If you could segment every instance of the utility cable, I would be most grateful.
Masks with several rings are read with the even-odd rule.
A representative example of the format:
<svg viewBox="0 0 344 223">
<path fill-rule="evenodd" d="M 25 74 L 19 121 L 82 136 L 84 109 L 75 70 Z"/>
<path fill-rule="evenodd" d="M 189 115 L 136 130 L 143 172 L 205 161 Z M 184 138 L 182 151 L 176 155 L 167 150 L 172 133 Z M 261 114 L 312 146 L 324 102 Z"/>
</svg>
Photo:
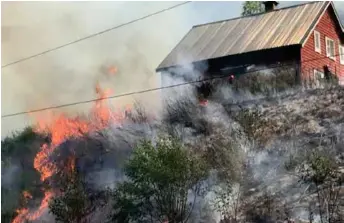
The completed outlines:
<svg viewBox="0 0 344 223">
<path fill-rule="evenodd" d="M 202 82 L 207 81 L 229 77 L 231 75 L 225 74 L 227 75 L 220 75 L 212 77 L 194 81 L 171 85 L 162 87 L 147 89 L 139 91 L 132 92 L 121 94 L 100 98 L 81 101 L 70 103 L 54 106 L 38 109 L 33 110 L 14 113 L 8 114 L 1 116 L 1 118 L 5 118 L 15 116 L 26 114 L 39 112 L 47 110 L 55 109 L 72 106 L 82 104 L 98 101 L 117 98 L 121 97 L 128 96 L 145 93 L 160 90 L 177 87 L 180 86 L 188 85 Z M 273 66 L 268 68 L 257 69 L 249 72 L 241 73 L 242 75 L 266 70 L 270 70 L 275 68 L 284 67 L 296 64 L 294 63 L 290 63 L 292 64 L 286 64 Z"/>
<path fill-rule="evenodd" d="M 228 77 L 231 76 L 227 74 L 225 75 L 221 75 L 208 78 L 200 80 L 188 82 L 172 85 L 162 87 L 154 88 L 138 91 L 132 92 L 106 97 L 81 101 L 65 104 L 54 106 L 38 109 L 8 114 L 1 116 L 1 118 L 5 118 L 15 116 L 32 113 L 40 112 L 42 111 L 54 109 L 66 107 L 82 104 L 98 101 L 109 99 L 117 98 L 121 97 L 128 96 L 145 93 L 160 90 L 186 85 L 198 83 L 215 79 L 216 79 Z M 241 73 L 241 75 L 267 70 L 269 70 L 280 67 L 284 67 L 292 65 L 295 65 L 295 63 L 290 63 L 288 64 L 278 65 L 267 68 L 257 69 L 252 71 Z M 303 63 L 323 59 L 323 57 L 319 57 L 321 58 L 317 58 L 303 61 L 300 62 Z M 344 55 L 344 54 L 338 54 L 334 56 L 336 57 L 337 56 Z"/>
</svg>

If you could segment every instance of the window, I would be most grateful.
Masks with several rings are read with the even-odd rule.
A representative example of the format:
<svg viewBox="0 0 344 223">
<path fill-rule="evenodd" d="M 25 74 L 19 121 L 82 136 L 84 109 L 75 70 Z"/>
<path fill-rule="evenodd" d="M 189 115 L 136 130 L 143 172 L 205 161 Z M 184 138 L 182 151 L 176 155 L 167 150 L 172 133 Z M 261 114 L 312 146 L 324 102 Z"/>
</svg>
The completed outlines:
<svg viewBox="0 0 344 223">
<path fill-rule="evenodd" d="M 340 64 L 343 64 L 344 66 L 344 46 L 341 46 L 340 44 L 339 48 L 339 52 Z"/>
<path fill-rule="evenodd" d="M 314 31 L 314 38 L 315 52 L 321 53 L 321 43 L 320 38 L 321 40 L 320 36 L 320 33 L 318 31 Z"/>
<path fill-rule="evenodd" d="M 318 79 L 323 79 L 324 77 L 324 73 L 320 71 L 315 69 L 314 72 L 314 76 Z"/>
<path fill-rule="evenodd" d="M 324 73 L 318 70 L 314 69 L 314 84 L 318 87 L 320 87 L 322 85 L 324 77 Z"/>
<path fill-rule="evenodd" d="M 325 38 L 326 44 L 326 56 L 334 60 L 335 60 L 335 44 L 334 40 L 331 39 L 327 37 Z"/>
</svg>

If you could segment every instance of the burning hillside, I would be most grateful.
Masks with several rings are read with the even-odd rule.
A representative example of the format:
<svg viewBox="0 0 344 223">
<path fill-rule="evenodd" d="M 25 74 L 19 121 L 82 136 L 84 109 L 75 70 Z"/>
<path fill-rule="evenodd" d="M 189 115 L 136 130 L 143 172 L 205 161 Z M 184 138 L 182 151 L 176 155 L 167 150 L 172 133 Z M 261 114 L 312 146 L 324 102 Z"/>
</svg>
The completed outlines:
<svg viewBox="0 0 344 223">
<path fill-rule="evenodd" d="M 123 165 L 139 142 L 146 138 L 156 144 L 157 135 L 166 134 L 179 138 L 184 146 L 204 158 L 211 173 L 206 181 L 208 186 L 203 195 L 192 201 L 194 208 L 190 214 L 189 222 L 217 222 L 222 218 L 234 218 L 238 222 L 277 222 L 282 219 L 306 219 L 310 213 L 307 210 L 312 194 L 309 190 L 311 183 L 300 185 L 296 176 L 300 167 L 295 161 L 304 157 L 303 152 L 325 147 L 342 165 L 344 138 L 343 132 L 344 116 L 344 88 L 327 88 L 315 90 L 302 91 L 261 99 L 229 104 L 223 97 L 201 103 L 195 98 L 185 95 L 171 102 L 166 103 L 162 115 L 155 119 L 138 107 L 125 112 L 116 112 L 106 104 L 105 100 L 96 101 L 88 117 L 68 117 L 63 114 L 53 115 L 52 121 L 47 123 L 40 119 L 33 133 L 42 136 L 42 140 L 32 139 L 40 145 L 32 160 L 15 156 L 8 151 L 18 149 L 8 138 L 3 143 L 3 154 L 9 157 L 9 165 L 19 166 L 13 173 L 25 173 L 26 169 L 18 164 L 25 161 L 34 167 L 33 172 L 39 173 L 38 182 L 31 179 L 27 180 L 24 186 L 19 187 L 20 192 L 16 195 L 6 194 L 5 198 L 16 197 L 24 201 L 11 205 L 18 208 L 12 219 L 13 223 L 38 220 L 52 222 L 54 218 L 48 204 L 57 204 L 55 198 L 70 192 L 70 186 L 80 178 L 74 178 L 75 174 L 81 177 L 86 192 L 79 196 L 87 196 L 89 202 L 83 203 L 85 211 L 79 214 L 83 216 L 82 220 L 64 220 L 64 222 L 104 222 L 111 211 L 112 200 L 107 191 L 126 179 L 123 169 Z M 109 91 L 103 90 L 97 84 L 96 90 L 99 100 L 109 95 Z M 3 191 L 14 184 L 8 183 L 2 186 Z M 272 206 L 268 210 L 265 202 L 267 198 Z M 296 157 L 292 165 L 287 165 L 292 157 Z M 216 202 L 228 196 L 227 202 Z M 313 215 L 319 218 L 319 213 L 312 211 Z M 33 149 L 38 144 L 32 144 Z"/>
<path fill-rule="evenodd" d="M 91 111 L 90 117 L 86 118 L 78 117 L 72 118 L 68 117 L 63 114 L 56 115 L 52 115 L 52 122 L 47 123 L 43 120 L 38 120 L 38 124 L 34 131 L 38 134 L 48 134 L 50 139 L 50 143 L 44 143 L 34 158 L 33 165 L 36 170 L 40 175 L 40 179 L 43 185 L 47 185 L 41 189 L 45 193 L 37 210 L 30 210 L 26 207 L 17 210 L 18 214 L 12 223 L 16 223 L 24 222 L 27 220 L 32 221 L 40 218 L 47 208 L 50 200 L 55 194 L 55 190 L 52 179 L 62 170 L 70 172 L 75 168 L 75 160 L 82 151 L 75 151 L 74 148 L 68 148 L 68 153 L 62 159 L 58 160 L 57 157 L 63 155 L 63 151 L 60 151 L 63 144 L 72 139 L 81 138 L 89 134 L 101 131 L 110 126 L 110 124 L 116 124 L 120 125 L 124 118 L 124 112 L 113 112 L 109 106 L 105 104 L 104 98 L 110 96 L 111 91 L 101 89 L 100 85 L 96 83 L 95 91 L 98 96 L 94 106 Z M 25 190 L 22 195 L 27 199 L 35 199 Z M 70 165 L 66 165 L 68 161 Z"/>
</svg>

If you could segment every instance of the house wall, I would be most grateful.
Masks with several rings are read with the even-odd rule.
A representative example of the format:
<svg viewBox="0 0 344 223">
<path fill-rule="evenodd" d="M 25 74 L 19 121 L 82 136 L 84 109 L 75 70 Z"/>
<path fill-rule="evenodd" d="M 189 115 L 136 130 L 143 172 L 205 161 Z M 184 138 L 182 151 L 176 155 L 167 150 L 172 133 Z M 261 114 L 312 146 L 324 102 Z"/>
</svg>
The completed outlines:
<svg viewBox="0 0 344 223">
<path fill-rule="evenodd" d="M 325 37 L 329 37 L 335 41 L 335 54 L 338 55 L 339 53 L 339 44 L 344 45 L 343 34 L 339 27 L 336 23 L 335 16 L 332 6 L 330 6 L 325 12 L 314 29 L 320 33 L 321 53 L 315 52 L 314 31 L 311 32 L 309 37 L 305 44 L 301 50 L 301 70 L 303 78 L 314 78 L 314 69 L 318 69 L 318 70 L 323 72 L 323 66 L 328 65 L 332 73 L 336 73 L 340 81 L 344 81 L 344 65 L 341 65 L 339 56 L 336 56 L 335 60 L 326 57 L 326 48 Z"/>
</svg>

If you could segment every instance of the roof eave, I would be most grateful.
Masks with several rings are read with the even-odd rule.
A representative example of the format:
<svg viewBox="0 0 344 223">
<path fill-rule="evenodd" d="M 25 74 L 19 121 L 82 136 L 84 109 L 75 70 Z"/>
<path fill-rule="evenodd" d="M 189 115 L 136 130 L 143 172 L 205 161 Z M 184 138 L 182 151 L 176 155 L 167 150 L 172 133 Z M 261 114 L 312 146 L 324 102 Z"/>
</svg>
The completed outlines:
<svg viewBox="0 0 344 223">
<path fill-rule="evenodd" d="M 192 28 L 189 29 L 189 30 L 181 39 L 172 49 L 169 53 L 159 65 L 156 69 L 156 72 L 161 72 L 157 70 L 168 69 L 168 67 L 161 67 L 164 63 L 166 59 L 167 58 L 168 58 L 176 47 L 185 39 L 190 32 L 191 32 Z"/>
<path fill-rule="evenodd" d="M 160 72 L 164 71 L 168 69 L 168 67 L 161 67 L 163 68 L 158 68 L 154 71 L 156 72 Z"/>
<path fill-rule="evenodd" d="M 276 47 L 272 48 L 268 48 L 257 50 L 241 53 L 227 55 L 222 57 L 218 57 L 205 59 L 201 60 L 195 61 L 190 62 L 189 65 L 192 64 L 194 65 L 198 63 L 202 63 L 208 61 L 215 60 L 227 57 L 232 57 L 239 56 L 245 54 L 249 54 L 266 51 L 269 50 L 286 48 L 291 47 L 295 47 L 297 46 L 302 47 L 301 43 L 296 43 L 298 44 L 294 44 L 285 46 Z M 159 72 L 167 71 L 167 70 L 179 67 L 183 67 L 183 65 L 179 64 L 174 64 L 176 65 L 172 65 L 163 67 L 159 67 L 154 71 Z"/>
<path fill-rule="evenodd" d="M 175 68 L 182 65 L 171 65 L 169 66 L 159 67 L 154 70 L 157 72 L 161 72 L 165 71 L 169 69 Z"/>
</svg>

